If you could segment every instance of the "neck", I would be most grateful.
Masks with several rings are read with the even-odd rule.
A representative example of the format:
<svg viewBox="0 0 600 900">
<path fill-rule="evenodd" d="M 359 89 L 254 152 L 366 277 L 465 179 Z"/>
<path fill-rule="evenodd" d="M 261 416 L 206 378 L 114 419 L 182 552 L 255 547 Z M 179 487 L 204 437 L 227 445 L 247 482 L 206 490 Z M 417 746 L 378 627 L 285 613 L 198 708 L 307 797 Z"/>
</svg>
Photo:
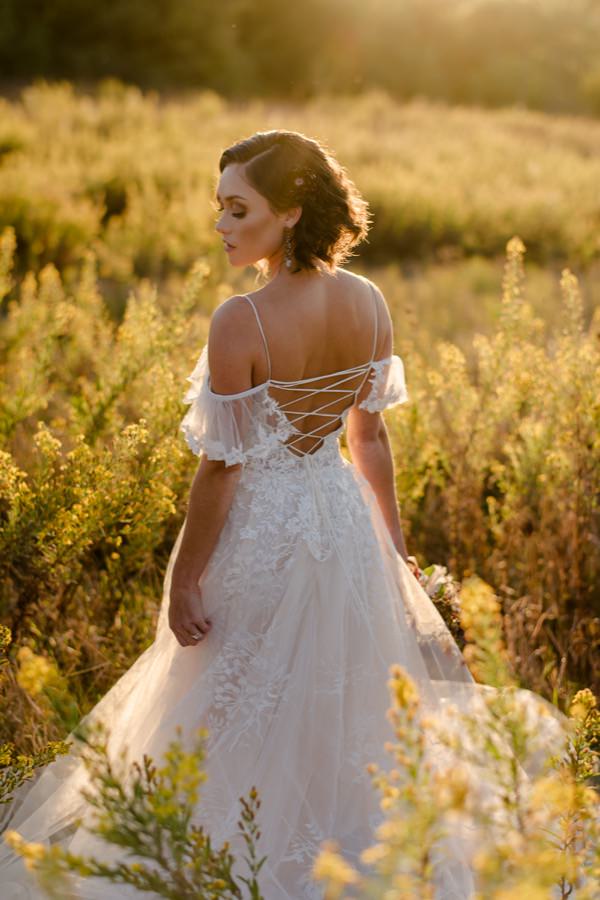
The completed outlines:
<svg viewBox="0 0 600 900">
<path fill-rule="evenodd" d="M 269 259 L 268 263 L 269 267 L 266 276 L 268 284 L 274 281 L 293 280 L 294 285 L 307 278 L 312 278 L 324 274 L 326 270 L 324 264 L 318 261 L 316 271 L 301 271 L 295 274 L 292 274 L 296 264 L 295 259 L 292 260 L 292 267 L 288 269 L 284 262 L 283 255 L 278 260 Z"/>
<path fill-rule="evenodd" d="M 295 265 L 295 260 L 292 260 L 292 267 L 288 268 L 285 264 L 284 254 L 281 252 L 268 259 L 268 268 L 266 276 L 268 281 L 270 282 L 277 278 L 279 279 L 287 277 L 285 276 L 291 277 L 291 273 Z"/>
</svg>

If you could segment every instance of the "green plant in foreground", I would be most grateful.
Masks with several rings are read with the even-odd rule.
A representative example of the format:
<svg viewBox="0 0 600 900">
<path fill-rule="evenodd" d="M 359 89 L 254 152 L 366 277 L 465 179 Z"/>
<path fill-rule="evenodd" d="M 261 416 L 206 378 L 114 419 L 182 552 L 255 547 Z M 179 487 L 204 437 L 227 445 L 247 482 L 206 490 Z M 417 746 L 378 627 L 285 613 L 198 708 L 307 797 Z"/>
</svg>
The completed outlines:
<svg viewBox="0 0 600 900">
<path fill-rule="evenodd" d="M 71 873 L 87 878 L 100 878 L 116 884 L 126 884 L 171 900 L 196 900 L 200 897 L 210 900 L 241 898 L 262 899 L 257 878 L 266 857 L 257 859 L 256 846 L 260 833 L 255 818 L 260 805 L 256 789 L 252 788 L 247 799 L 241 797 L 242 811 L 238 826 L 248 851 L 245 858 L 251 877 L 234 876 L 232 869 L 235 861 L 226 841 L 220 849 L 213 848 L 210 837 L 203 828 L 193 824 L 193 815 L 199 800 L 199 786 L 207 777 L 203 770 L 205 729 L 199 729 L 194 747 L 188 752 L 182 748 L 180 728 L 165 754 L 160 768 L 145 754 L 141 764 L 135 761 L 127 775 L 116 771 L 108 756 L 108 734 L 105 726 L 98 722 L 78 729 L 76 735 L 85 745 L 82 755 L 93 789 L 83 789 L 83 795 L 95 812 L 85 828 L 111 846 L 108 857 L 123 856 L 122 861 L 107 862 L 74 854 L 60 847 L 27 842 L 15 831 L 6 832 L 5 841 L 20 855 L 51 900 L 61 900 L 69 887 Z"/>
</svg>

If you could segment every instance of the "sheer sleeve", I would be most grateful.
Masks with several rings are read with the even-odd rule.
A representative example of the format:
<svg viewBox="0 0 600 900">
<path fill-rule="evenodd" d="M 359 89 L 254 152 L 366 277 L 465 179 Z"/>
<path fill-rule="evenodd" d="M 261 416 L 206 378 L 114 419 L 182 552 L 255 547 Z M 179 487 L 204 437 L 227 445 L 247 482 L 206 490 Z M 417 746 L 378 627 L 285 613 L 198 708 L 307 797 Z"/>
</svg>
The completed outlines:
<svg viewBox="0 0 600 900">
<path fill-rule="evenodd" d="M 266 383 L 237 394 L 219 395 L 211 390 L 208 364 L 208 345 L 205 345 L 193 371 L 187 380 L 192 384 L 182 399 L 190 407 L 181 423 L 181 429 L 191 450 L 198 456 L 203 452 L 208 459 L 225 461 L 226 466 L 245 463 L 249 458 L 263 455 L 269 451 L 275 443 L 288 436 L 290 428 L 286 418 L 277 414 L 276 406 L 268 395 Z"/>
<path fill-rule="evenodd" d="M 371 384 L 371 388 L 367 396 L 358 405 L 359 409 L 364 409 L 370 412 L 376 412 L 381 411 L 388 407 L 407 402 L 409 398 L 406 387 L 403 361 L 399 356 L 395 355 L 382 360 L 377 360 L 372 363 L 370 376 L 368 380 Z"/>
</svg>

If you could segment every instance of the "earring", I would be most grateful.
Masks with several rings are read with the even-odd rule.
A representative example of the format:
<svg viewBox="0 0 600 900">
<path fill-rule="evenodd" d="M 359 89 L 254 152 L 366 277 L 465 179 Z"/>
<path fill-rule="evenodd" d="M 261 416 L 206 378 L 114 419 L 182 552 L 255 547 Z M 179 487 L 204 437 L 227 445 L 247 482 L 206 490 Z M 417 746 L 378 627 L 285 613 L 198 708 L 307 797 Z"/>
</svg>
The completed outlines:
<svg viewBox="0 0 600 900">
<path fill-rule="evenodd" d="M 285 264 L 287 268 L 291 268 L 293 260 L 292 232 L 292 229 L 285 228 L 285 243 L 284 248 L 285 260 Z"/>
</svg>

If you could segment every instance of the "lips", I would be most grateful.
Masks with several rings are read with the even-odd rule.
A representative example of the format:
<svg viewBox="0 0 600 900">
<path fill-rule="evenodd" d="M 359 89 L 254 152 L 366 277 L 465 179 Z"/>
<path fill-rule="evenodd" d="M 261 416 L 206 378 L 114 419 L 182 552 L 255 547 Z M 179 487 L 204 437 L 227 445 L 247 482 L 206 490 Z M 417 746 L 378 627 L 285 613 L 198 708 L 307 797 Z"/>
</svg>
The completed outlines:
<svg viewBox="0 0 600 900">
<path fill-rule="evenodd" d="M 225 247 L 229 249 L 234 249 L 234 245 L 229 244 L 227 241 L 223 241 Z"/>
</svg>

